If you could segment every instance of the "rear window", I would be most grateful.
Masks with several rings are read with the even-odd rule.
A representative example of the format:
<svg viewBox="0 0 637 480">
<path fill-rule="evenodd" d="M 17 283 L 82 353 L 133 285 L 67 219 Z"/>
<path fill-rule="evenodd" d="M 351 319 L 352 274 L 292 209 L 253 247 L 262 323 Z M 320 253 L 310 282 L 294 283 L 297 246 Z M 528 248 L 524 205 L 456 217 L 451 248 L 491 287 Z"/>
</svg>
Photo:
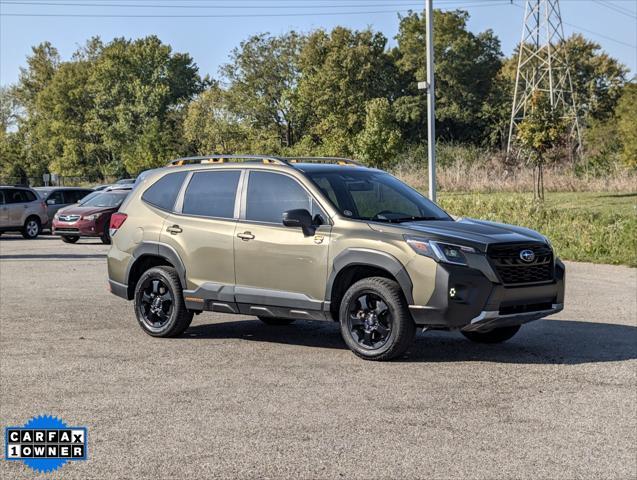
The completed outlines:
<svg viewBox="0 0 637 480">
<path fill-rule="evenodd" d="M 178 172 L 165 175 L 156 182 L 143 193 L 142 199 L 148 203 L 164 210 L 172 211 L 181 186 L 188 172 Z"/>
<path fill-rule="evenodd" d="M 188 185 L 184 198 L 182 213 L 187 214 L 211 217 L 226 218 L 234 218 L 234 210 L 237 187 L 241 172 L 239 171 L 215 171 L 211 172 L 199 172 L 194 174 Z"/>
</svg>

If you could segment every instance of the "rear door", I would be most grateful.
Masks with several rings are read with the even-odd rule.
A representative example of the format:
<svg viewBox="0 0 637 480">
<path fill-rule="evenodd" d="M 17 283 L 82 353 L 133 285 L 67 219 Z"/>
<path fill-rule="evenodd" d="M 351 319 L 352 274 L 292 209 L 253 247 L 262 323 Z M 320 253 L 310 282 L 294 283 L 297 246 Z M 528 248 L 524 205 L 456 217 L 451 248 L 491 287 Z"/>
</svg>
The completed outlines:
<svg viewBox="0 0 637 480">
<path fill-rule="evenodd" d="M 239 208 L 237 197 L 238 188 L 243 175 L 243 169 L 209 169 L 190 172 L 175 206 L 175 211 L 166 218 L 160 239 L 161 243 L 167 244 L 177 252 L 185 266 L 188 290 L 196 290 L 201 287 L 208 291 L 207 297 L 230 301 L 235 279 L 233 241 Z M 228 297 L 223 296 L 223 292 L 228 292 Z"/>
<path fill-rule="evenodd" d="M 25 191 L 20 189 L 9 189 L 5 191 L 8 214 L 8 226 L 14 227 L 17 226 L 21 226 L 24 222 L 26 212 L 29 207 L 29 201 Z"/>
</svg>

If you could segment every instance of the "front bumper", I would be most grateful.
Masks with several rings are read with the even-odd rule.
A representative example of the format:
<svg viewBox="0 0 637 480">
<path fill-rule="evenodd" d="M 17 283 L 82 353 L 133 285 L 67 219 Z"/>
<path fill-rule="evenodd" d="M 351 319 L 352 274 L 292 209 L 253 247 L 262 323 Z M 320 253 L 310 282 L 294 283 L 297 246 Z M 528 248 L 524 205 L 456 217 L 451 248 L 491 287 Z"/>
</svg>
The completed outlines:
<svg viewBox="0 0 637 480">
<path fill-rule="evenodd" d="M 58 220 L 53 220 L 52 225 L 52 229 L 51 231 L 53 235 L 66 236 L 97 237 L 103 236 L 104 231 L 103 227 L 99 225 L 96 221 L 80 220 L 73 222 L 62 222 Z"/>
<path fill-rule="evenodd" d="M 426 305 L 409 305 L 410 311 L 416 324 L 425 328 L 459 329 L 466 331 L 486 331 L 503 326 L 518 325 L 554 314 L 562 310 L 564 302 L 565 268 L 561 261 L 556 260 L 554 281 L 544 284 L 506 287 L 490 279 L 479 269 L 458 266 L 438 264 L 436 272 L 436 284 L 433 294 Z"/>
</svg>

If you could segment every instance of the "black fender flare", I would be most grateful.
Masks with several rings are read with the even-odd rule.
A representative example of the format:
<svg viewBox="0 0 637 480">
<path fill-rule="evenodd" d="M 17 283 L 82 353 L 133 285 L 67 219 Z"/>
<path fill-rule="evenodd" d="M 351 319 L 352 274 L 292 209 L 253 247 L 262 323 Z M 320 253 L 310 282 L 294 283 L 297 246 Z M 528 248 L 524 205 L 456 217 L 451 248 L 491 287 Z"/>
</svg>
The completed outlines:
<svg viewBox="0 0 637 480">
<path fill-rule="evenodd" d="M 163 243 L 146 241 L 139 244 L 132 253 L 134 260 L 128 264 L 125 278 L 127 286 L 129 283 L 130 273 L 135 264 L 144 256 L 153 256 L 163 258 L 175 267 L 182 285 L 182 288 L 186 288 L 186 270 L 184 264 L 176 250 L 172 247 Z"/>
<path fill-rule="evenodd" d="M 398 282 L 408 303 L 413 305 L 413 284 L 409 275 L 404 266 L 397 258 L 390 254 L 377 250 L 362 248 L 347 248 L 337 255 L 334 259 L 331 272 L 328 278 L 326 289 L 326 301 L 331 301 L 331 294 L 334 283 L 339 273 L 345 268 L 356 265 L 382 268 L 390 273 Z"/>
</svg>

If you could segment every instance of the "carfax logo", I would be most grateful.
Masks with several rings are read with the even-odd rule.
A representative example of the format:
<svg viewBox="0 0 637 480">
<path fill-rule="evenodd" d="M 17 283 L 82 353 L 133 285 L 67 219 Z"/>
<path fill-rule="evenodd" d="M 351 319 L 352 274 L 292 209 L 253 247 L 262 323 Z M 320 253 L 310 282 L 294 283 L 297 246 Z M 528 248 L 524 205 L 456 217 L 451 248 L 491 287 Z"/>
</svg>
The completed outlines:
<svg viewBox="0 0 637 480">
<path fill-rule="evenodd" d="M 44 473 L 57 470 L 68 461 L 87 460 L 87 429 L 83 427 L 69 427 L 60 419 L 50 416 L 39 416 L 31 419 L 22 427 L 5 427 L 5 459 L 22 461 L 35 471 Z"/>
</svg>

